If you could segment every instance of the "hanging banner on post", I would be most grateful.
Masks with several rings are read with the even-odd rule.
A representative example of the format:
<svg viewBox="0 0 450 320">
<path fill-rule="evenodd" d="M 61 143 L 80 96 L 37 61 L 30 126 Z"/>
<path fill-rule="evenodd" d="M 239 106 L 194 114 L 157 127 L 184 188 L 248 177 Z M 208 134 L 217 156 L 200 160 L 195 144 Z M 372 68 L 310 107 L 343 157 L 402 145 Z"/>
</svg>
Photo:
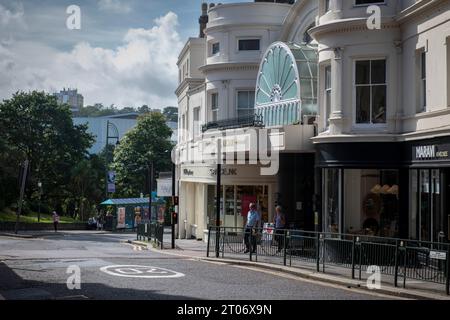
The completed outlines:
<svg viewBox="0 0 450 320">
<path fill-rule="evenodd" d="M 108 188 L 108 192 L 110 193 L 114 193 L 116 191 L 115 188 L 115 178 L 116 176 L 115 171 L 109 171 L 108 174 L 108 182 L 107 180 Z"/>
<path fill-rule="evenodd" d="M 172 195 L 172 179 L 157 179 L 157 197 L 171 197 Z"/>
</svg>

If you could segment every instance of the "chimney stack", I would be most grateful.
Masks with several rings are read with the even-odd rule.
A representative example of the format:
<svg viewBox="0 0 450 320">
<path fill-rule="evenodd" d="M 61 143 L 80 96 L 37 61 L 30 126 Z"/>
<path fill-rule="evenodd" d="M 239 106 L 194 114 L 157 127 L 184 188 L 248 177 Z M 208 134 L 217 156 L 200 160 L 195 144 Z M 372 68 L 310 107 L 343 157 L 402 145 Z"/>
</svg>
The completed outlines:
<svg viewBox="0 0 450 320">
<path fill-rule="evenodd" d="M 208 4 L 203 2 L 201 6 L 202 14 L 199 19 L 200 30 L 199 35 L 200 38 L 204 38 L 205 36 L 204 31 L 208 22 L 208 16 L 207 12 L 208 8 Z"/>
</svg>

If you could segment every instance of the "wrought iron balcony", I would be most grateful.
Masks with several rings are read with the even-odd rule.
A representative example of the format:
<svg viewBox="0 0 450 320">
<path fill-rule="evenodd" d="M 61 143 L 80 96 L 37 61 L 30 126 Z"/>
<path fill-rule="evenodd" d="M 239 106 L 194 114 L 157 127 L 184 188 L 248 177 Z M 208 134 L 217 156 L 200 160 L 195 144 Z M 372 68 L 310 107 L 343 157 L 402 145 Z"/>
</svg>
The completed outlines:
<svg viewBox="0 0 450 320">
<path fill-rule="evenodd" d="M 250 114 L 252 115 L 237 117 L 239 118 L 233 118 L 222 120 L 209 122 L 202 126 L 202 133 L 212 129 L 222 130 L 239 128 L 252 127 L 264 127 L 263 119 L 261 114 Z"/>
</svg>

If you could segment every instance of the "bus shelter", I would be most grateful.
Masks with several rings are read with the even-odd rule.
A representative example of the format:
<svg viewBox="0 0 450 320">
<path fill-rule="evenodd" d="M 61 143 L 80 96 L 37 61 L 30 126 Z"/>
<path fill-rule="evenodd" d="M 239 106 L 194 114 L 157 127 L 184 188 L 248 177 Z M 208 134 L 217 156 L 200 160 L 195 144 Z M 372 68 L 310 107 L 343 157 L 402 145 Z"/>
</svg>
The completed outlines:
<svg viewBox="0 0 450 320">
<path fill-rule="evenodd" d="M 152 206 L 151 215 L 149 212 L 149 198 L 133 198 L 113 199 L 109 199 L 99 204 L 106 208 L 105 224 L 104 226 L 105 230 L 113 231 L 118 230 L 134 229 L 138 224 L 147 222 L 155 222 L 164 223 L 164 215 L 166 204 L 164 199 L 156 197 L 156 193 L 152 193 Z"/>
</svg>

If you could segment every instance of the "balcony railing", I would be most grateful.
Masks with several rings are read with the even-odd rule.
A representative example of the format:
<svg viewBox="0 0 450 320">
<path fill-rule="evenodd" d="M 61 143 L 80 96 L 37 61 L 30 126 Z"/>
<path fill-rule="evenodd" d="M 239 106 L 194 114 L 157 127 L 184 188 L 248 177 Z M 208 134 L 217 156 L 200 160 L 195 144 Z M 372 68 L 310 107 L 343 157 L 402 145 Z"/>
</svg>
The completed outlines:
<svg viewBox="0 0 450 320">
<path fill-rule="evenodd" d="M 264 127 L 262 115 L 258 114 L 250 114 L 252 115 L 237 117 L 239 118 L 233 118 L 222 120 L 209 122 L 202 126 L 202 133 L 212 129 L 222 130 L 239 128 L 250 127 Z"/>
</svg>

